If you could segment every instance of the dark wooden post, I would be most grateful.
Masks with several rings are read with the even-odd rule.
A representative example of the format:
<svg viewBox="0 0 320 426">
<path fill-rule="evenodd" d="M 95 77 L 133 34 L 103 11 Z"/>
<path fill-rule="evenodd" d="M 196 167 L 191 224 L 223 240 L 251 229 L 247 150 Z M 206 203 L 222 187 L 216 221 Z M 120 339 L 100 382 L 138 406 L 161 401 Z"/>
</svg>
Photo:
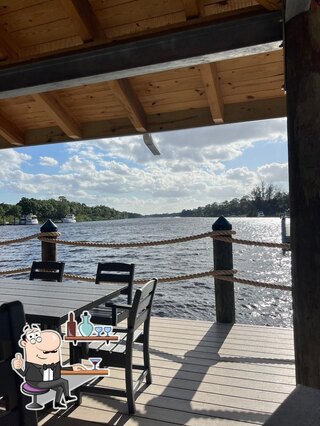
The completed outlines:
<svg viewBox="0 0 320 426">
<path fill-rule="evenodd" d="M 56 244 L 42 241 L 41 243 L 41 247 L 42 261 L 57 261 L 57 249 Z M 57 226 L 49 219 L 43 225 L 40 229 L 41 234 L 42 233 L 49 232 L 57 232 L 58 230 Z M 56 237 L 46 237 L 54 240 L 58 238 Z"/>
<path fill-rule="evenodd" d="M 292 264 L 292 286 L 296 377 L 297 383 L 320 389 L 320 226 L 320 41 L 320 0 L 289 0 L 287 4 L 285 30 L 286 85 L 287 97 L 290 201 Z"/>
<path fill-rule="evenodd" d="M 215 286 L 216 319 L 216 321 L 223 323 L 235 323 L 235 308 L 234 287 L 234 283 L 221 280 L 218 278 L 214 278 Z M 233 250 L 232 245 L 233 244 L 213 239 L 214 270 L 229 270 L 233 269 Z M 212 226 L 212 231 L 224 231 L 232 229 L 232 225 L 221 215 Z"/>
</svg>

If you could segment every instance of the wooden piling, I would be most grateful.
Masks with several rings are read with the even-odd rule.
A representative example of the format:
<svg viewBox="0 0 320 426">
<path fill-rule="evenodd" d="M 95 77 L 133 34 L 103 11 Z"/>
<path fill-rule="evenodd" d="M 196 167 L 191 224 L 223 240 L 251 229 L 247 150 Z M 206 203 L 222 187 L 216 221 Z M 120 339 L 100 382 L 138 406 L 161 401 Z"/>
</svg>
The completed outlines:
<svg viewBox="0 0 320 426">
<path fill-rule="evenodd" d="M 235 323 L 235 306 L 234 287 L 234 283 L 221 280 L 218 278 L 214 278 L 215 288 L 216 319 L 216 321 L 220 323 Z M 214 270 L 233 270 L 233 249 L 232 245 L 233 244 L 213 239 L 213 248 Z M 221 215 L 212 226 L 212 231 L 224 231 L 232 229 L 232 225 Z"/>
<path fill-rule="evenodd" d="M 320 284 L 320 222 L 319 218 L 320 206 L 320 121 L 319 116 L 320 90 L 320 4 L 318 0 L 307 1 L 291 0 L 287 5 L 285 32 L 286 80 L 288 121 L 289 181 L 291 229 L 293 314 L 295 351 L 296 375 L 297 383 L 320 389 Z"/>
<path fill-rule="evenodd" d="M 41 241 L 41 255 L 42 261 L 57 261 L 57 244 Z M 57 226 L 49 219 L 44 223 L 40 229 L 41 234 L 42 233 L 51 232 L 57 232 L 58 230 Z M 54 237 L 46 237 L 46 238 L 54 240 L 58 238 L 56 236 Z"/>
</svg>

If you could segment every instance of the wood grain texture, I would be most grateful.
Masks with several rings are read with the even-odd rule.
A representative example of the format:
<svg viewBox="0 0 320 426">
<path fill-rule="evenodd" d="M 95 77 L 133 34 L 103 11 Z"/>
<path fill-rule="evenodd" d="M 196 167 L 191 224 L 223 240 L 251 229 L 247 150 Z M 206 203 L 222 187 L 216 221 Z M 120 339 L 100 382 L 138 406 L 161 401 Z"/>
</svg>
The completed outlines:
<svg viewBox="0 0 320 426">
<path fill-rule="evenodd" d="M 50 93 L 42 93 L 38 94 L 34 94 L 33 97 L 36 102 L 40 103 L 56 123 L 67 135 L 73 139 L 78 139 L 82 136 L 80 128 L 74 119 L 72 118 L 68 112 L 55 96 Z"/>
<path fill-rule="evenodd" d="M 14 123 L 10 121 L 0 113 L 0 135 L 8 142 L 12 145 L 16 146 L 20 146 L 24 145 L 24 138 L 22 132 L 16 127 Z"/>
<path fill-rule="evenodd" d="M 106 36 L 88 0 L 83 0 L 79 1 L 75 0 L 61 0 L 61 4 L 64 8 L 71 19 L 78 33 L 83 41 L 84 42 L 95 40 L 106 40 Z"/>
<path fill-rule="evenodd" d="M 204 86 L 210 109 L 212 117 L 214 123 L 219 124 L 224 123 L 224 107 L 222 95 L 220 85 L 219 79 L 216 67 L 214 63 L 209 64 L 205 64 L 200 66 L 202 79 Z"/>
</svg>

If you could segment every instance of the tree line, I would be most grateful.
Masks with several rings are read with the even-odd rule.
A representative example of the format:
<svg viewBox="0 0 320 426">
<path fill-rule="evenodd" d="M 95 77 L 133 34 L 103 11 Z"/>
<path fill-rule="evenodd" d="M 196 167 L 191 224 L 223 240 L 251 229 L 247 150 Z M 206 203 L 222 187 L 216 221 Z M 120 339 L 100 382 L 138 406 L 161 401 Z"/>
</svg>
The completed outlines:
<svg viewBox="0 0 320 426">
<path fill-rule="evenodd" d="M 229 201 L 225 201 L 221 203 L 214 202 L 203 207 L 199 207 L 191 210 L 183 210 L 178 215 L 185 217 L 195 216 L 196 217 L 217 217 L 221 215 L 228 216 L 233 216 L 256 217 L 259 210 L 262 211 L 265 216 L 279 216 L 289 210 L 289 194 L 282 191 L 274 185 L 261 182 L 261 184 L 254 187 L 249 194 L 244 196 L 241 198 L 235 198 Z"/>
<path fill-rule="evenodd" d="M 142 215 L 128 212 L 121 212 L 109 207 L 103 205 L 99 205 L 91 207 L 83 203 L 68 201 L 66 197 L 61 196 L 57 199 L 41 200 L 23 197 L 18 203 L 14 205 L 2 203 L 0 205 L 0 216 L 2 223 L 8 222 L 13 223 L 23 214 L 29 214 L 31 213 L 37 215 L 39 221 L 43 222 L 48 219 L 59 221 L 68 214 L 72 213 L 76 215 L 77 220 L 81 221 L 121 219 L 139 217 Z"/>
</svg>

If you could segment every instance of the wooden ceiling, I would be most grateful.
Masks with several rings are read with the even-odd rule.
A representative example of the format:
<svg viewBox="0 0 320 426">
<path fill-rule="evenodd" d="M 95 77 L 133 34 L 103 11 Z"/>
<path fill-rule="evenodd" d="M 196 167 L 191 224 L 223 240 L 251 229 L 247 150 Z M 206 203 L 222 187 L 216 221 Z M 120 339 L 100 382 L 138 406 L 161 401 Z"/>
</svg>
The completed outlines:
<svg viewBox="0 0 320 426">
<path fill-rule="evenodd" d="M 283 53 L 280 47 L 279 26 L 280 30 L 280 0 L 27 0 L 0 0 L 0 148 L 35 145 L 63 141 L 88 139 L 144 133 L 279 117 L 286 115 L 284 90 Z"/>
</svg>

